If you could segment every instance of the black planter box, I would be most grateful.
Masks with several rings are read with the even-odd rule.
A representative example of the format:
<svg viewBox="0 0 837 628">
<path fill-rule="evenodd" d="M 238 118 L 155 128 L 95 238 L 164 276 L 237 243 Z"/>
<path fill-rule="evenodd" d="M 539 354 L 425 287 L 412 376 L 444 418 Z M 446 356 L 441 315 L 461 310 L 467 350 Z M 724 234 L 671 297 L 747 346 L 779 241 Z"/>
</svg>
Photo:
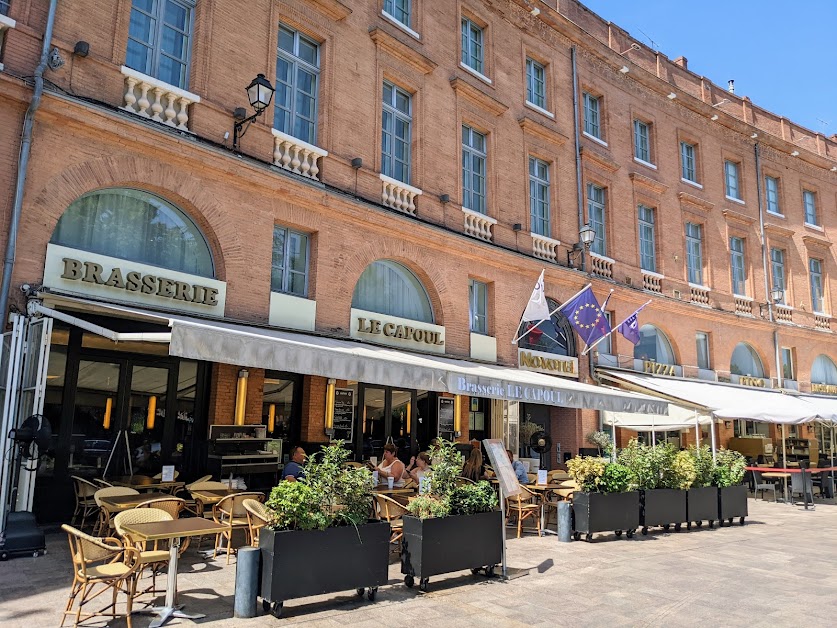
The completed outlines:
<svg viewBox="0 0 837 628">
<path fill-rule="evenodd" d="M 620 493 L 594 493 L 576 492 L 573 497 L 573 506 L 575 538 L 579 539 L 579 533 L 586 533 L 589 541 L 593 532 L 615 531 L 619 536 L 624 530 L 630 538 L 640 523 L 640 495 L 638 491 Z"/>
<path fill-rule="evenodd" d="M 308 531 L 275 531 L 263 528 L 260 534 L 259 545 L 262 560 L 260 581 L 262 597 L 266 605 L 272 602 L 280 607 L 285 600 L 346 590 L 370 588 L 370 600 L 374 595 L 374 589 L 388 582 L 389 545 L 391 532 L 389 523 L 376 521 L 356 527 L 350 526 Z"/>
<path fill-rule="evenodd" d="M 687 521 L 700 524 L 703 521 L 707 521 L 711 527 L 719 518 L 719 512 L 718 489 L 715 487 L 697 487 L 687 490 Z"/>
<path fill-rule="evenodd" d="M 748 514 L 748 490 L 746 485 L 737 485 L 718 489 L 719 509 L 720 513 L 719 520 L 722 526 L 724 520 L 731 522 L 737 517 L 742 525 L 744 524 L 744 519 Z"/>
<path fill-rule="evenodd" d="M 403 532 L 401 559 L 401 571 L 408 586 L 412 586 L 413 578 L 419 578 L 422 582 L 422 589 L 426 588 L 426 581 L 430 576 L 468 569 L 475 570 L 486 567 L 486 574 L 492 574 L 494 566 L 502 561 L 502 539 L 504 522 L 500 510 L 478 514 L 422 519 L 410 516 L 403 516 Z"/>
<path fill-rule="evenodd" d="M 651 526 L 667 526 L 674 524 L 679 530 L 679 525 L 687 521 L 687 502 L 686 491 L 675 489 L 662 489 L 641 490 L 641 524 L 643 528 L 643 533 L 647 533 L 647 528 Z"/>
</svg>

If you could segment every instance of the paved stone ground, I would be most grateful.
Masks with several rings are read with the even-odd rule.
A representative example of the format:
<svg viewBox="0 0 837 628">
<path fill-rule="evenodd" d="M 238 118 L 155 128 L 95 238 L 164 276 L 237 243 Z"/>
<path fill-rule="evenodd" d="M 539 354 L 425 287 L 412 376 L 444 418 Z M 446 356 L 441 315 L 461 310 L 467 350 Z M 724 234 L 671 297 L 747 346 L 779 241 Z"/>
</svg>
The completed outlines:
<svg viewBox="0 0 837 628">
<path fill-rule="evenodd" d="M 380 589 L 375 603 L 357 599 L 352 592 L 288 601 L 281 620 L 265 614 L 249 620 L 233 620 L 234 562 L 228 567 L 224 559 L 204 562 L 190 548 L 181 563 L 179 602 L 208 616 L 197 623 L 215 628 L 287 625 L 366 628 L 386 626 L 525 626 L 538 624 L 564 626 L 761 626 L 834 625 L 837 612 L 837 505 L 821 504 L 812 513 L 795 506 L 750 500 L 748 524 L 741 526 L 667 533 L 657 529 L 631 540 L 598 534 L 594 542 L 559 543 L 554 535 L 541 538 L 534 535 L 509 540 L 509 566 L 530 569 L 529 575 L 504 582 L 462 572 L 432 579 L 428 594 L 404 587 L 397 564 L 390 565 L 390 585 Z M 65 535 L 49 534 L 47 557 L 14 559 L 0 565 L 0 625 L 4 628 L 58 626 L 72 577 Z M 125 619 L 88 623 L 93 626 L 125 626 Z M 135 617 L 134 626 L 147 627 L 148 618 Z M 193 626 L 191 621 L 173 620 L 169 626 Z"/>
</svg>

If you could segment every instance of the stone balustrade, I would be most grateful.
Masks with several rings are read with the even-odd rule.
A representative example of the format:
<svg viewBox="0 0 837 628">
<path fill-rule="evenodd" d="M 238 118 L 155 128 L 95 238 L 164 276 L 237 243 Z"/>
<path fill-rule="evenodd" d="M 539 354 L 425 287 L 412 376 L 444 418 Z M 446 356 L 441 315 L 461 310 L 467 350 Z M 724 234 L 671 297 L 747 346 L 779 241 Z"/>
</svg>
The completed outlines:
<svg viewBox="0 0 837 628">
<path fill-rule="evenodd" d="M 554 263 L 557 262 L 557 248 L 561 245 L 560 241 L 541 235 L 534 233 L 530 233 L 532 239 L 533 253 L 534 257 Z"/>
<path fill-rule="evenodd" d="M 589 256 L 590 258 L 590 270 L 593 275 L 610 279 L 613 277 L 613 270 L 614 260 L 610 258 L 596 254 L 591 252 Z"/>
<path fill-rule="evenodd" d="M 470 210 L 463 207 L 462 211 L 464 215 L 464 234 L 489 242 L 493 241 L 493 235 L 491 230 L 493 225 L 497 224 L 497 220 L 481 213 Z"/>
<path fill-rule="evenodd" d="M 189 132 L 188 121 L 189 121 L 188 108 L 192 104 L 200 102 L 200 97 L 196 95 L 122 65 L 121 71 L 125 79 L 124 105 L 119 108 L 132 113 L 159 122 L 180 130 Z"/>
<path fill-rule="evenodd" d="M 814 313 L 814 319 L 815 327 L 818 329 L 829 331 L 831 330 L 830 323 L 831 318 L 829 315 L 820 313 Z"/>
<path fill-rule="evenodd" d="M 650 271 L 642 270 L 643 284 L 643 288 L 645 291 L 662 294 L 662 280 L 664 276 Z"/>
<path fill-rule="evenodd" d="M 780 304 L 775 304 L 775 317 L 778 322 L 787 323 L 793 323 L 793 308 Z"/>
<path fill-rule="evenodd" d="M 690 302 L 696 304 L 707 307 L 710 305 L 709 296 L 710 290 L 706 287 L 690 284 Z"/>
<path fill-rule="evenodd" d="M 416 213 L 416 208 L 415 201 L 416 197 L 422 194 L 422 190 L 382 174 L 379 175 L 382 182 L 382 201 L 384 205 L 415 217 Z"/>
<path fill-rule="evenodd" d="M 740 295 L 734 295 L 735 313 L 739 315 L 749 316 L 753 316 L 753 299 Z"/>
<path fill-rule="evenodd" d="M 319 181 L 318 174 L 321 169 L 317 161 L 328 155 L 327 151 L 272 128 L 274 142 L 273 163 L 277 166 L 308 178 Z"/>
</svg>

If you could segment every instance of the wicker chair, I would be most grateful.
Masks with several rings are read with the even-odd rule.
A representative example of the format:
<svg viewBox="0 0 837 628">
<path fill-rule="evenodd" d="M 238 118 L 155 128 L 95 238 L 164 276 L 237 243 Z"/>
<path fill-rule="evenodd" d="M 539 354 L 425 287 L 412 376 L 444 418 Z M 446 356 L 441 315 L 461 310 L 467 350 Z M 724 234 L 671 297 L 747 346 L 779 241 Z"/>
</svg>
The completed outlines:
<svg viewBox="0 0 837 628">
<path fill-rule="evenodd" d="M 241 503 L 246 512 L 248 523 L 250 546 L 259 547 L 259 530 L 269 522 L 270 516 L 265 505 L 260 501 L 253 499 L 246 499 Z"/>
<path fill-rule="evenodd" d="M 98 506 L 94 498 L 95 493 L 100 487 L 86 479 L 76 476 L 71 476 L 74 486 L 76 506 L 71 521 L 72 525 L 75 525 L 78 517 L 81 517 L 80 525 L 83 528 L 87 519 L 92 516 L 97 514 Z"/>
<path fill-rule="evenodd" d="M 400 544 L 403 534 L 403 523 L 402 516 L 409 513 L 406 507 L 395 500 L 385 495 L 376 494 L 374 497 L 376 506 L 376 516 L 381 520 L 386 521 L 390 524 L 391 530 L 391 535 L 390 542 Z"/>
<path fill-rule="evenodd" d="M 210 490 L 225 490 L 230 489 L 228 485 L 222 482 L 214 481 L 193 482 L 188 488 L 189 491 Z M 199 517 L 207 516 L 211 518 L 211 514 L 205 516 L 205 505 L 200 499 L 192 497 L 192 500 L 187 500 L 185 508 Z"/>
<path fill-rule="evenodd" d="M 224 525 L 226 529 L 220 532 L 216 537 L 215 550 L 213 554 L 213 558 L 217 557 L 217 552 L 223 539 L 228 540 L 225 548 L 227 555 L 227 565 L 230 561 L 230 555 L 235 551 L 232 546 L 232 538 L 234 530 L 244 530 L 245 534 L 249 533 L 249 524 L 246 511 L 243 506 L 243 502 L 248 499 L 254 499 L 259 502 L 264 501 L 265 497 L 262 493 L 254 492 L 243 492 L 224 497 L 213 507 L 213 519 L 218 523 Z"/>
<path fill-rule="evenodd" d="M 153 508 L 135 508 L 117 514 L 114 518 L 114 528 L 125 543 L 139 550 L 139 558 L 140 566 L 137 579 L 141 579 L 144 569 L 150 568 L 152 576 L 152 585 L 139 594 L 152 593 L 152 594 L 166 592 L 156 588 L 156 577 L 161 568 L 168 564 L 170 557 L 169 550 L 165 547 L 166 543 L 154 541 L 150 548 L 148 542 L 134 539 L 125 531 L 124 527 L 131 524 L 144 523 L 154 523 L 164 521 L 171 521 L 172 517 L 167 512 Z"/>
<path fill-rule="evenodd" d="M 460 477 L 455 478 L 455 485 L 458 487 L 470 485 L 474 485 L 477 483 L 469 478 L 460 476 Z"/>
<path fill-rule="evenodd" d="M 125 487 L 107 487 L 98 489 L 94 495 L 95 502 L 99 509 L 99 518 L 93 530 L 93 535 L 101 535 L 109 532 L 112 527 L 110 513 L 106 507 L 102 504 L 101 499 L 107 497 L 126 496 L 140 494 L 137 490 Z"/>
<path fill-rule="evenodd" d="M 539 536 L 541 531 L 540 524 L 540 519 L 541 507 L 538 501 L 538 495 L 521 484 L 521 493 L 507 498 L 507 525 L 509 517 L 513 514 L 517 516 L 517 539 L 521 536 L 523 521 L 529 518 L 534 518 L 536 522 L 536 526 Z"/>
<path fill-rule="evenodd" d="M 99 616 L 117 617 L 116 608 L 117 595 L 121 591 L 127 595 L 126 621 L 129 628 L 132 626 L 131 617 L 133 598 L 135 594 L 137 577 L 140 569 L 139 550 L 132 547 L 125 547 L 118 539 L 110 537 L 99 538 L 88 535 L 77 529 L 66 524 L 61 527 L 68 535 L 74 576 L 70 594 L 63 615 L 61 625 L 62 627 L 68 615 L 74 615 L 74 628 L 82 621 Z M 83 606 L 108 590 L 112 590 L 112 602 L 98 611 L 83 614 Z"/>
<path fill-rule="evenodd" d="M 111 487 L 114 485 L 109 482 L 103 479 L 97 478 L 95 478 L 91 481 L 94 483 L 100 488 L 104 488 Z"/>
<path fill-rule="evenodd" d="M 172 496 L 173 497 L 165 497 L 149 500 L 137 505 L 137 508 L 153 508 L 161 510 L 169 514 L 173 520 L 179 518 L 180 514 L 184 509 L 186 503 L 184 499 Z"/>
</svg>

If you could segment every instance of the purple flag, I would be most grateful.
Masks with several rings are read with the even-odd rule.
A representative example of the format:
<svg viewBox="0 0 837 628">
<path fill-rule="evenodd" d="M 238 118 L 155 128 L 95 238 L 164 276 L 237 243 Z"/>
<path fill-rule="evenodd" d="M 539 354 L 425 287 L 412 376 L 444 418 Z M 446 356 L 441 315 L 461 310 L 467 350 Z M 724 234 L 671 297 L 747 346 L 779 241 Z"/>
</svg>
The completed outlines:
<svg viewBox="0 0 837 628">
<path fill-rule="evenodd" d="M 589 286 L 574 298 L 562 305 L 559 310 L 567 317 L 571 325 L 579 335 L 586 345 L 590 345 L 600 338 L 610 333 L 610 326 L 591 288 Z"/>
<path fill-rule="evenodd" d="M 640 338 L 637 312 L 635 312 L 619 325 L 617 329 L 628 341 L 635 345 L 639 344 Z"/>
</svg>

